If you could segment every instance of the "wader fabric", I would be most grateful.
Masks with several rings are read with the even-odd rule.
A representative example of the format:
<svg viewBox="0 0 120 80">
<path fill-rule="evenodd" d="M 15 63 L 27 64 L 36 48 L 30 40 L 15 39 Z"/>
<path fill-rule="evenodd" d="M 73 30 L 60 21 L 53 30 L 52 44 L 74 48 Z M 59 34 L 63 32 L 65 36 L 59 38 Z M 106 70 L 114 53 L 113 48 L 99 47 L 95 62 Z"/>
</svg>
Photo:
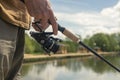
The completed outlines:
<svg viewBox="0 0 120 80">
<path fill-rule="evenodd" d="M 6 21 L 7 22 L 12 24 L 23 28 L 28 29 L 30 28 L 31 20 L 31 18 L 29 14 L 28 13 L 27 9 L 25 5 L 22 1 L 18 0 L 0 0 L 0 18 Z"/>
<path fill-rule="evenodd" d="M 24 43 L 24 29 L 19 27 L 17 27 L 11 24 L 7 23 L 0 19 L 0 80 L 21 80 L 16 77 L 20 74 L 18 73 L 21 67 L 23 59 Z"/>
</svg>

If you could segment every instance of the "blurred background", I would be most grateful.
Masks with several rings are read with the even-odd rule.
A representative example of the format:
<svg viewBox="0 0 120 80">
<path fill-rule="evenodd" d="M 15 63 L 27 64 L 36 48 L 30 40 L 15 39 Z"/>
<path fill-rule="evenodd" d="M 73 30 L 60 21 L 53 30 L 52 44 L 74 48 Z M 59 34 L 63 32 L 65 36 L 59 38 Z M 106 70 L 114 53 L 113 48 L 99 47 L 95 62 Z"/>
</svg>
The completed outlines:
<svg viewBox="0 0 120 80">
<path fill-rule="evenodd" d="M 89 46 L 93 48 L 95 47 L 100 49 L 103 51 L 120 51 L 120 0 L 50 0 L 54 13 L 57 18 L 57 22 L 61 25 L 65 27 L 69 30 L 76 35 L 84 42 Z M 25 48 L 26 53 L 37 53 L 35 52 L 41 53 L 39 52 L 43 53 L 43 51 L 37 43 L 27 35 L 26 36 L 26 50 Z M 67 38 L 59 32 L 59 33 L 56 37 L 63 39 L 65 41 L 64 44 L 68 46 L 67 49 L 68 52 L 77 52 L 79 47 L 78 45 L 72 42 Z M 47 31 L 51 32 L 53 28 L 49 27 L 46 31 Z M 34 29 L 32 27 L 28 32 Z"/>
<path fill-rule="evenodd" d="M 104 56 L 104 58 L 111 62 L 115 66 L 120 69 L 120 0 L 50 0 L 54 13 L 57 18 L 57 22 L 68 29 L 76 35 L 86 44 L 90 47 L 95 50 L 101 55 L 101 53 L 104 53 L 109 54 Z M 93 56 L 88 56 L 90 57 L 82 57 L 74 58 L 60 59 L 60 58 L 53 60 L 40 61 L 37 63 L 23 64 L 22 73 L 22 78 L 25 80 L 119 80 L 120 78 L 120 74 L 101 60 L 97 57 Z M 90 54 L 88 50 L 86 50 L 81 46 L 73 42 L 60 33 L 56 36 L 64 40 L 63 41 L 62 44 L 64 44 L 64 47 L 67 53 L 65 54 L 72 54 L 76 55 L 76 53 L 82 55 L 86 54 Z M 44 54 L 44 52 L 40 45 L 29 36 L 26 33 L 26 40 L 25 51 L 28 55 L 35 54 Z M 52 31 L 51 27 L 50 27 L 46 30 L 48 31 Z M 32 27 L 30 31 L 33 30 Z M 57 55 L 63 55 L 61 54 L 63 53 L 59 54 Z"/>
<path fill-rule="evenodd" d="M 100 33 L 101 32 L 110 34 L 119 32 L 120 30 L 120 0 L 50 0 L 52 4 L 53 8 L 54 12 L 55 10 L 55 15 L 57 18 L 59 23 L 67 28 L 73 32 L 73 33 L 81 35 L 81 37 L 85 38 L 86 36 L 90 36 L 96 33 Z"/>
</svg>

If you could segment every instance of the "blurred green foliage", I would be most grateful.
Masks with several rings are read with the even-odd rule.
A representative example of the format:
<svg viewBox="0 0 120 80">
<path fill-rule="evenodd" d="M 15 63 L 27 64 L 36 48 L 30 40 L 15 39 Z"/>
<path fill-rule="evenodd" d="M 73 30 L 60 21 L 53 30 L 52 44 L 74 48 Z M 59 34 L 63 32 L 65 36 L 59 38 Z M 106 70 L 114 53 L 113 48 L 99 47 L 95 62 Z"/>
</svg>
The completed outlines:
<svg viewBox="0 0 120 80">
<path fill-rule="evenodd" d="M 92 48 L 97 47 L 98 47 L 103 51 L 108 51 L 106 52 L 115 51 L 120 51 L 120 33 L 112 34 L 110 35 L 102 33 L 98 33 L 94 35 L 85 39 L 84 38 L 84 43 L 85 43 Z"/>
<path fill-rule="evenodd" d="M 104 33 L 96 33 L 98 34 L 94 34 L 94 35 L 90 37 L 91 36 L 88 36 L 84 39 L 82 40 L 84 43 L 92 48 L 98 47 L 103 51 L 111 52 L 112 51 L 120 51 L 120 33 L 113 34 L 109 35 Z M 25 42 L 26 40 L 25 47 L 25 53 L 29 53 L 27 54 L 32 53 L 36 53 L 34 54 L 39 53 L 44 53 L 43 49 L 41 47 L 35 40 L 31 38 L 26 34 L 25 36 L 26 36 Z M 72 42 L 70 39 L 66 38 L 62 43 L 62 44 L 66 45 L 68 53 L 69 52 L 77 52 L 79 47 L 79 44 Z M 78 37 L 82 38 L 81 37 L 80 34 Z"/>
<path fill-rule="evenodd" d="M 43 53 L 44 52 L 40 45 L 34 40 L 31 38 L 26 34 L 25 37 L 25 53 L 29 54 L 32 53 L 36 53 L 34 54 L 39 53 Z"/>
</svg>

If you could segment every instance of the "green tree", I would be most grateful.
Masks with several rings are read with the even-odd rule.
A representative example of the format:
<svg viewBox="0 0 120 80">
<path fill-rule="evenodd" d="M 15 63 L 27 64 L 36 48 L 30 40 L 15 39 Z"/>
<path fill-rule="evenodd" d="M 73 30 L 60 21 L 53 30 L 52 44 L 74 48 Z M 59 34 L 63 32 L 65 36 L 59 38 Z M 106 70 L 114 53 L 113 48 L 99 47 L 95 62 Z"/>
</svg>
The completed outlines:
<svg viewBox="0 0 120 80">
<path fill-rule="evenodd" d="M 109 51 L 108 47 L 109 45 L 109 41 L 107 37 L 109 35 L 107 35 L 103 33 L 98 33 L 94 35 L 89 39 L 89 44 L 92 48 L 97 47 L 101 48 L 102 51 Z"/>
<path fill-rule="evenodd" d="M 102 33 L 98 33 L 89 38 L 84 39 L 84 42 L 89 46 L 92 48 L 98 47 L 103 51 L 115 51 L 119 49 L 119 45 L 118 44 L 120 41 L 118 41 L 118 37 L 120 40 L 120 37 L 113 35 L 114 34 L 110 35 Z"/>
<path fill-rule="evenodd" d="M 108 45 L 109 51 L 116 51 L 117 45 L 117 41 L 114 36 L 115 35 L 111 35 L 107 36 L 107 37 L 109 41 L 109 47 Z"/>
<path fill-rule="evenodd" d="M 72 41 L 68 38 L 66 38 L 64 42 L 63 40 L 63 44 L 67 45 L 67 51 L 70 52 L 77 52 L 77 51 L 79 44 L 76 43 Z"/>
<path fill-rule="evenodd" d="M 115 50 L 118 51 L 120 51 L 120 33 L 115 33 L 111 35 L 116 41 L 116 46 Z"/>
</svg>

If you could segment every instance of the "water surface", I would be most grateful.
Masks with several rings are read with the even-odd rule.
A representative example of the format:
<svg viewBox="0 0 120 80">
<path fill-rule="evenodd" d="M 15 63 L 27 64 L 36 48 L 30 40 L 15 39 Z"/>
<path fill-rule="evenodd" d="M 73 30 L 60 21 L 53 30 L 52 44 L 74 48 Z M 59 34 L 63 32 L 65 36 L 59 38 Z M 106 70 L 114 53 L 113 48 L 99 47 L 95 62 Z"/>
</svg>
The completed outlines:
<svg viewBox="0 0 120 80">
<path fill-rule="evenodd" d="M 24 64 L 22 70 L 22 74 L 23 80 L 120 80 L 120 73 L 115 70 L 109 66 L 101 60 L 99 58 L 93 57 L 85 57 L 83 58 L 77 58 L 65 59 L 61 59 L 57 60 L 47 61 L 36 63 L 28 64 Z M 106 56 L 108 57 L 104 57 L 120 69 L 120 56 Z"/>
</svg>

